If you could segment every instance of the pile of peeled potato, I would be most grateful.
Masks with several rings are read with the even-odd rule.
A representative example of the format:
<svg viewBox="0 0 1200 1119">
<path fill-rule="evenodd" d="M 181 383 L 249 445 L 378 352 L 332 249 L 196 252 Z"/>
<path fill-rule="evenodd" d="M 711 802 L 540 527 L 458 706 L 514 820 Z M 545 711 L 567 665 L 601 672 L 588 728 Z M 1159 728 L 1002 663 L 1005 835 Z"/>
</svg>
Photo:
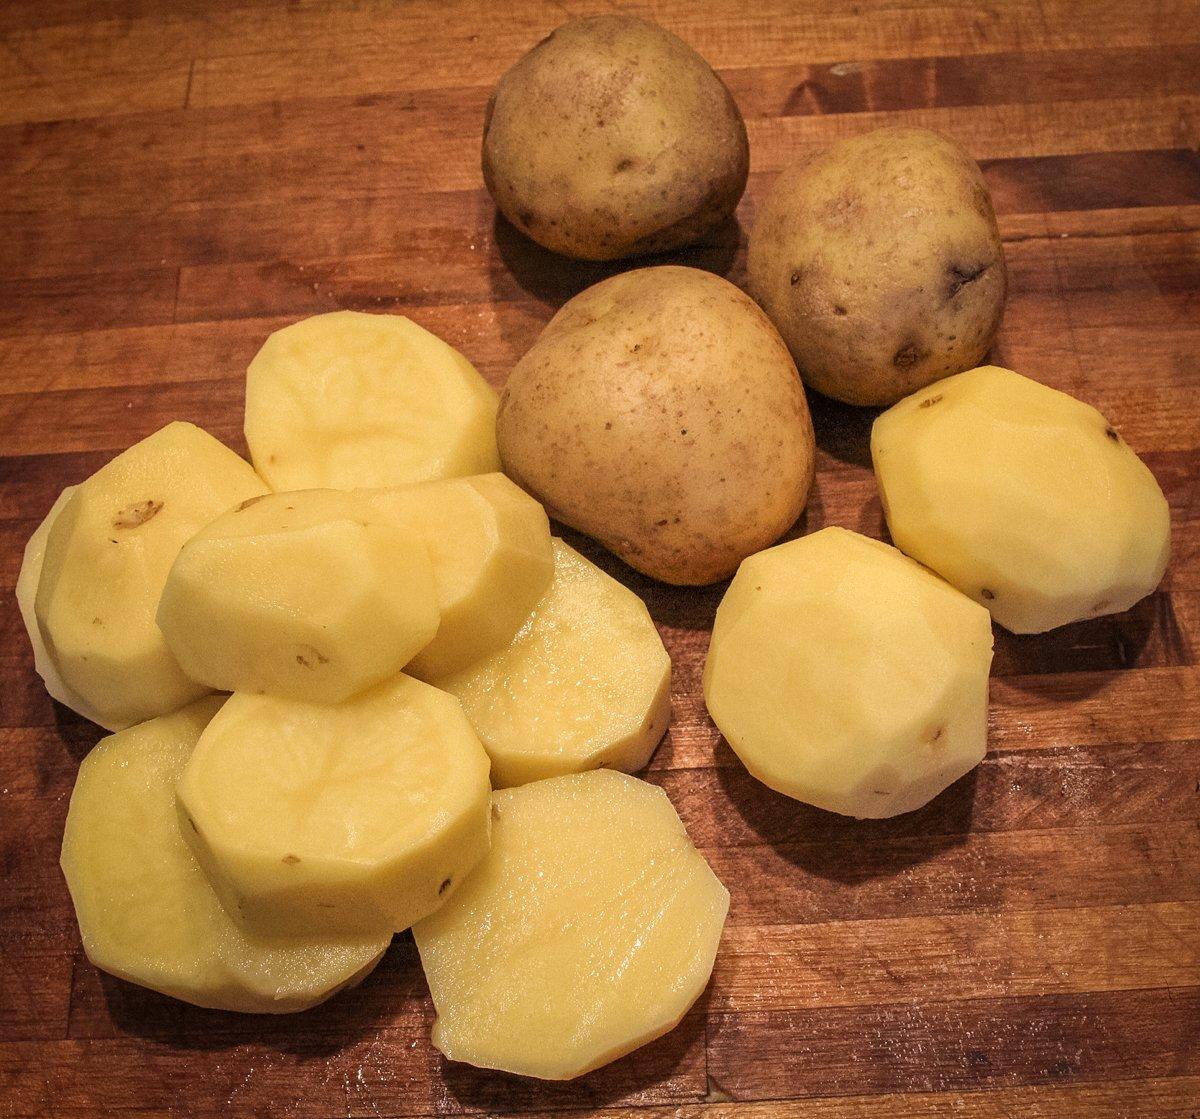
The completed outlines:
<svg viewBox="0 0 1200 1119">
<path fill-rule="evenodd" d="M 170 423 L 62 494 L 27 545 L 17 591 L 38 669 L 52 697 L 111 731 L 82 762 L 67 818 L 61 861 L 89 959 L 109 973 L 204 1006 L 252 1012 L 298 1011 L 365 977 L 398 931 L 412 928 L 438 1015 L 432 1040 L 451 1059 L 548 1079 L 581 1075 L 672 1029 L 706 986 L 730 900 L 660 789 L 628 775 L 646 766 L 670 719 L 670 661 L 643 602 L 551 533 L 548 515 L 596 539 L 638 571 L 676 585 L 732 580 L 716 614 L 702 685 L 711 717 L 749 770 L 770 787 L 823 809 L 865 819 L 917 810 L 985 756 L 992 622 L 1025 634 L 1127 609 L 1159 584 L 1170 552 L 1168 507 L 1152 474 L 1104 417 L 1085 403 L 984 360 L 1000 323 L 1008 280 L 996 218 L 979 168 L 952 140 L 918 129 L 880 129 L 811 153 L 779 175 L 749 236 L 749 295 L 709 272 L 666 264 L 619 273 L 567 301 L 513 370 L 499 399 L 464 356 L 405 317 L 338 312 L 301 321 L 270 336 L 247 370 L 245 429 L 252 465 L 192 424 Z M 501 79 L 486 113 L 483 177 L 507 219 L 549 250 L 605 261 L 683 246 L 730 219 L 747 181 L 747 132 L 731 95 L 699 55 L 661 27 L 626 16 L 569 22 L 531 50 Z M 882 406 L 869 446 L 894 547 L 835 526 L 777 544 L 803 513 L 815 472 L 814 435 L 803 384 L 849 404 Z"/>
</svg>

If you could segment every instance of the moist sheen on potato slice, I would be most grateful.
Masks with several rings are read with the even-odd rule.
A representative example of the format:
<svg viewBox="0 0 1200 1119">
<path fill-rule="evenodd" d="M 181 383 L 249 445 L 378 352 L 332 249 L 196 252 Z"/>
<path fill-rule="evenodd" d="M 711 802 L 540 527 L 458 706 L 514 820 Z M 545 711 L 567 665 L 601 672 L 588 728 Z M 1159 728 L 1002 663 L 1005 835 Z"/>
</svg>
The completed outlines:
<svg viewBox="0 0 1200 1119">
<path fill-rule="evenodd" d="M 358 494 L 325 489 L 263 496 L 216 519 L 183 546 L 167 578 L 157 613 L 158 624 L 180 665 L 190 677 L 219 690 L 261 693 L 334 704 L 399 672 L 438 630 L 439 616 L 433 569 L 425 542 L 417 532 L 370 506 Z"/>
<path fill-rule="evenodd" d="M 240 693 L 233 696 L 204 732 L 179 783 L 178 796 L 189 839 L 226 906 L 251 927 L 270 933 L 297 933 L 311 927 L 363 932 L 403 930 L 447 900 L 488 848 L 488 758 L 454 698 L 403 674 L 339 705 L 323 705 Z"/>
<path fill-rule="evenodd" d="M 322 935 L 315 927 L 299 938 L 265 938 L 245 932 L 223 909 L 181 833 L 174 787 L 202 730 L 222 704 L 218 697 L 210 697 L 102 740 L 81 764 L 66 822 L 61 861 L 88 957 L 102 971 L 201 1006 L 247 1012 L 279 1013 L 305 1009 L 366 976 L 387 948 L 391 934 L 349 937 Z"/>
<path fill-rule="evenodd" d="M 457 696 L 492 760 L 493 784 L 504 787 L 600 767 L 632 772 L 645 766 L 665 731 L 670 717 L 670 659 L 642 600 L 559 539 L 554 538 L 554 582 L 510 644 L 467 669 L 434 681 L 438 687 Z"/>
<path fill-rule="evenodd" d="M 622 773 L 594 772 L 550 779 L 493 794 L 493 843 L 491 851 L 452 900 L 413 930 L 437 1013 L 432 1041 L 448 1058 L 490 1068 L 548 1079 L 570 1079 L 609 1062 L 673 1029 L 704 989 L 712 970 L 728 906 L 728 893 L 693 846 L 663 790 Z"/>
<path fill-rule="evenodd" d="M 65 685 L 109 728 L 124 727 L 176 709 L 206 693 L 209 687 L 187 677 L 169 650 L 154 618 L 168 571 L 183 544 L 208 522 L 241 502 L 268 492 L 249 464 L 198 427 L 176 421 L 129 448 L 80 484 L 58 513 L 48 534 L 35 603 L 36 619 L 49 654 Z"/>
<path fill-rule="evenodd" d="M 439 481 L 375 491 L 367 495 L 371 508 L 406 525 L 421 536 L 429 549 L 441 618 L 436 635 L 407 666 L 407 673 L 428 681 L 462 669 L 508 644 L 549 587 L 554 567 L 548 518 L 542 506 L 499 472 L 466 478 Z"/>
<path fill-rule="evenodd" d="M 273 333 L 249 365 L 246 384 L 245 434 L 256 469 L 276 491 L 322 488 L 381 487 L 440 478 L 484 473 L 500 468 L 495 439 L 496 394 L 463 355 L 406 317 L 341 311 L 308 318 Z"/>
<path fill-rule="evenodd" d="M 744 561 L 718 609 L 704 672 L 704 694 L 710 715 L 749 771 L 773 789 L 820 808 L 860 818 L 887 817 L 919 808 L 983 760 L 986 748 L 988 685 L 993 640 L 987 612 L 895 548 L 844 529 L 832 527 L 760 553 Z"/>
<path fill-rule="evenodd" d="M 26 544 L 15 590 L 19 610 L 32 648 L 35 669 L 51 697 L 77 713 L 103 726 L 103 722 L 91 708 L 65 685 L 46 649 L 35 614 L 35 602 L 43 564 L 47 537 L 54 520 L 76 488 L 72 486 L 64 489 Z"/>
<path fill-rule="evenodd" d="M 1080 620 L 1124 611 L 1157 588 L 1165 572 L 1171 550 L 1169 505 L 1152 473 L 1100 412 L 1077 399 L 1005 369 L 989 365 L 948 378 L 910 396 L 876 419 L 871 436 L 872 458 L 891 535 L 900 549 L 934 570 L 989 611 L 1000 624 L 1016 633 L 1035 633 Z"/>
</svg>

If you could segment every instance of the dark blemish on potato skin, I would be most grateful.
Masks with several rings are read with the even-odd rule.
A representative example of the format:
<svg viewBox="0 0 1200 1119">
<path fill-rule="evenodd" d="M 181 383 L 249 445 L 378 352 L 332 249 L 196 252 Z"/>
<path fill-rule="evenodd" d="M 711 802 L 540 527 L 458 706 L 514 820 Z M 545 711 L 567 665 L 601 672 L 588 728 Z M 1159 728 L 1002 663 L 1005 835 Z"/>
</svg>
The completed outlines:
<svg viewBox="0 0 1200 1119">
<path fill-rule="evenodd" d="M 535 216 L 532 211 L 526 210 L 522 210 L 517 213 L 517 220 L 525 227 L 532 227 L 535 223 Z"/>
<path fill-rule="evenodd" d="M 614 173 L 619 173 L 627 171 L 634 166 L 634 160 L 627 158 L 623 158 L 618 162 L 614 168 Z"/>
<path fill-rule="evenodd" d="M 264 494 L 253 497 L 245 500 L 238 505 L 235 511 L 238 512 L 243 511 L 262 501 L 268 496 Z"/>
<path fill-rule="evenodd" d="M 946 300 L 948 301 L 954 298 L 963 287 L 978 280 L 991 266 L 991 261 L 980 266 L 963 268 L 957 265 L 950 265 L 948 269 L 949 284 L 948 282 Z"/>
<path fill-rule="evenodd" d="M 939 726 L 935 731 L 930 739 L 931 743 L 937 743 L 942 737 L 945 731 L 945 726 Z"/>
<path fill-rule="evenodd" d="M 839 316 L 844 316 L 848 314 L 847 310 L 844 306 L 836 305 L 833 308 L 834 315 Z"/>
<path fill-rule="evenodd" d="M 296 865 L 301 861 L 299 857 L 293 854 L 286 854 L 281 861 L 287 865 Z"/>
<path fill-rule="evenodd" d="M 308 650 L 297 654 L 295 659 L 297 664 L 310 669 L 314 667 L 314 663 L 323 665 L 329 663 L 329 658 L 312 646 L 303 646 L 301 650 Z"/>
<path fill-rule="evenodd" d="M 1105 434 L 1108 439 L 1115 443 L 1119 443 L 1122 440 L 1119 434 L 1113 427 L 1109 426 L 1105 428 Z"/>
<path fill-rule="evenodd" d="M 996 592 L 988 588 L 981 588 L 981 596 L 986 600 L 991 601 L 996 598 Z"/>
<path fill-rule="evenodd" d="M 452 881 L 452 877 L 446 877 L 439 887 L 438 894 L 441 897 L 451 885 Z"/>
<path fill-rule="evenodd" d="M 1096 603 L 1091 609 L 1092 613 L 1097 614 L 1107 609 L 1111 606 L 1111 602 L 1108 600 L 1103 600 Z"/>
<path fill-rule="evenodd" d="M 943 399 L 943 394 L 939 394 L 921 401 L 918 407 L 923 409 L 931 407 Z"/>
<path fill-rule="evenodd" d="M 493 821 L 497 821 L 501 818 L 501 814 L 499 808 L 494 803 L 491 807 L 491 814 Z"/>
<path fill-rule="evenodd" d="M 790 278 L 790 285 L 795 286 L 800 282 L 801 276 L 800 272 L 797 270 L 791 273 Z"/>
<path fill-rule="evenodd" d="M 126 507 L 118 512 L 112 523 L 113 527 L 118 530 L 135 528 L 145 524 L 160 512 L 164 506 L 164 502 L 148 499 Z"/>
<path fill-rule="evenodd" d="M 919 362 L 924 356 L 915 343 L 909 343 L 899 349 L 893 357 L 892 362 L 897 368 L 904 369 L 910 368 Z"/>
</svg>

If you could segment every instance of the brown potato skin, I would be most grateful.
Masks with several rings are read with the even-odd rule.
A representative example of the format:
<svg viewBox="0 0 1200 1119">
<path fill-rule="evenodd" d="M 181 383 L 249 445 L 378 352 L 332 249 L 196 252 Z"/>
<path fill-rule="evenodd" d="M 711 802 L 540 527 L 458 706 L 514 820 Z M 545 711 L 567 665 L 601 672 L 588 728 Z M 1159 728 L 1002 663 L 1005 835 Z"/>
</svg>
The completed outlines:
<svg viewBox="0 0 1200 1119">
<path fill-rule="evenodd" d="M 750 163 L 744 120 L 723 82 L 693 49 L 659 25 L 630 16 L 601 16 L 569 21 L 529 51 L 500 79 L 486 110 L 482 149 L 483 178 L 497 206 L 512 224 L 547 249 L 578 259 L 605 260 L 674 249 L 700 238 L 732 214 L 745 188 Z"/>
<path fill-rule="evenodd" d="M 779 328 L 806 383 L 829 397 L 857 405 L 890 405 L 917 389 L 982 363 L 1001 321 L 1007 286 L 1006 266 L 994 211 L 978 166 L 954 141 L 924 129 L 884 128 L 835 143 L 782 172 L 765 199 L 749 237 L 749 290 Z"/>
<path fill-rule="evenodd" d="M 637 570 L 668 583 L 701 586 L 729 576 L 744 557 L 775 542 L 802 513 L 813 480 L 814 432 L 803 388 L 784 343 L 761 309 L 738 288 L 716 275 L 691 268 L 664 266 L 625 272 L 593 286 L 566 303 L 514 369 L 500 399 L 496 439 L 508 475 L 543 502 L 553 517 L 595 538 Z"/>
</svg>

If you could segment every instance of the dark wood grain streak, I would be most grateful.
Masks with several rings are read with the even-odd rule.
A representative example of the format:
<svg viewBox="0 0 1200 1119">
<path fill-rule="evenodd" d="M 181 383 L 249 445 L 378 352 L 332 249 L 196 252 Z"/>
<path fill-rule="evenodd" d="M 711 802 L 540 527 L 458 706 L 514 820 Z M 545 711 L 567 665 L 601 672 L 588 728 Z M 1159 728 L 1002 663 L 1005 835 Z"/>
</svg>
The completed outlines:
<svg viewBox="0 0 1200 1119">
<path fill-rule="evenodd" d="M 1095 403 L 1146 459 L 1171 503 L 1174 557 L 1163 587 L 1128 613 L 1029 638 L 997 631 L 987 760 L 923 810 L 890 821 L 858 822 L 797 805 L 748 776 L 705 713 L 699 681 L 721 587 L 681 591 L 654 584 L 572 533 L 569 539 L 646 599 L 674 661 L 673 726 L 645 775 L 663 787 L 732 895 L 730 920 L 710 991 L 671 1035 L 571 1085 L 539 1084 L 445 1063 L 427 1040 L 433 1013 L 410 936 L 401 935 L 365 984 L 302 1016 L 270 1020 L 194 1009 L 99 974 L 84 958 L 56 859 L 72 781 L 98 730 L 50 701 L 37 682 L 12 593 L 25 541 L 59 491 L 172 418 L 194 419 L 241 451 L 242 373 L 266 333 L 300 316 L 340 308 L 408 313 L 461 349 L 498 386 L 562 301 L 618 268 L 555 259 L 497 220 L 478 173 L 478 129 L 489 88 L 514 59 L 566 17 L 605 9 L 599 1 L 363 0 L 8 0 L 0 23 L 0 1116 L 338 1119 L 471 1114 L 661 1119 L 1159 1119 L 1200 1115 L 1200 45 L 1197 0 L 1085 5 L 1075 0 L 897 0 L 630 2 L 682 34 L 719 68 L 748 119 L 753 171 L 737 220 L 673 259 L 745 281 L 745 234 L 777 169 L 824 142 L 883 124 L 917 124 L 949 131 L 982 162 L 1011 266 L 1011 301 L 992 357 Z M 817 489 L 794 534 L 835 523 L 880 536 L 885 528 L 865 446 L 873 414 L 812 397 L 819 444 Z"/>
</svg>

